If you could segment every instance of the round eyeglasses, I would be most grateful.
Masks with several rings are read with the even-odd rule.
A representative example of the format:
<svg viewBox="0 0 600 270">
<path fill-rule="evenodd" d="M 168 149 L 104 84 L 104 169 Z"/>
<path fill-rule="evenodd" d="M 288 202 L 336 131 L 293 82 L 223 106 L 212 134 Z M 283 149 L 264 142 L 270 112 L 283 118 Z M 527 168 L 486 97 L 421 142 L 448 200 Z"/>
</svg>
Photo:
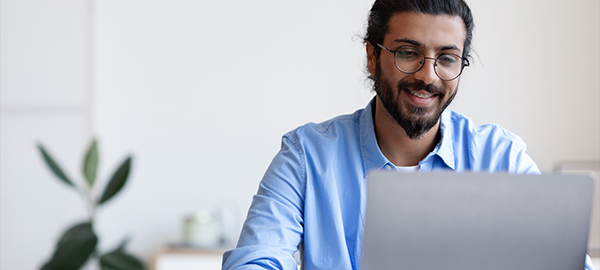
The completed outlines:
<svg viewBox="0 0 600 270">
<path fill-rule="evenodd" d="M 436 74 L 441 80 L 448 81 L 454 80 L 460 76 L 464 68 L 470 65 L 468 59 L 460 57 L 461 56 L 451 53 L 445 53 L 440 55 L 436 58 L 426 57 L 421 49 L 415 46 L 409 45 L 404 45 L 395 50 L 389 49 L 378 43 L 377 44 L 379 47 L 388 51 L 394 54 L 394 62 L 397 69 L 406 74 L 412 74 L 418 72 L 424 65 L 426 59 L 434 60 L 434 69 Z"/>
</svg>

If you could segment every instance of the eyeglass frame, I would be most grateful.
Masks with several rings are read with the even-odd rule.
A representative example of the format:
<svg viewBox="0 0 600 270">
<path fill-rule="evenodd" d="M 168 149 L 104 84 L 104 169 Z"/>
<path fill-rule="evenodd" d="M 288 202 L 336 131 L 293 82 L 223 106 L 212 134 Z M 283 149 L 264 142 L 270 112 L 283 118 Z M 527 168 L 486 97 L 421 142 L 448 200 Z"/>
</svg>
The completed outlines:
<svg viewBox="0 0 600 270">
<path fill-rule="evenodd" d="M 460 71 L 457 76 L 451 79 L 444 79 L 438 74 L 437 67 L 437 62 L 440 57 L 444 55 L 444 54 L 441 55 L 436 58 L 429 57 L 425 56 L 425 54 L 421 49 L 416 46 L 412 45 L 404 45 L 395 50 L 392 50 L 384 46 L 379 43 L 376 43 L 377 46 L 390 52 L 394 54 L 394 63 L 397 69 L 403 73 L 408 74 L 413 74 L 421 70 L 425 64 L 426 59 L 434 60 L 434 71 L 437 77 L 444 81 L 451 81 L 456 79 L 461 76 L 462 72 L 463 72 L 464 68 L 470 66 L 469 60 L 458 55 L 453 53 L 444 53 L 449 54 L 454 55 L 461 59 L 461 66 Z M 411 47 L 416 49 L 423 54 L 423 62 L 418 69 L 412 72 L 407 72 L 400 69 L 396 63 L 396 54 L 402 47 Z"/>
</svg>

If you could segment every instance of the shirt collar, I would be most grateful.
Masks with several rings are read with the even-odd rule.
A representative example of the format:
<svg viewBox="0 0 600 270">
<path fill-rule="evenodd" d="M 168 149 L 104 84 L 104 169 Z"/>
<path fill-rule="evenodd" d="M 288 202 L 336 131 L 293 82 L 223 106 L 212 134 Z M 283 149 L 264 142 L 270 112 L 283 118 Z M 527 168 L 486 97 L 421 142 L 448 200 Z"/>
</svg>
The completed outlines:
<svg viewBox="0 0 600 270">
<path fill-rule="evenodd" d="M 365 174 L 374 169 L 378 170 L 383 168 L 387 165 L 395 167 L 382 153 L 377 143 L 374 129 L 373 116 L 375 97 L 369 103 L 362 112 L 359 118 L 359 132 L 362 156 L 363 156 L 363 168 Z M 434 149 L 422 162 L 430 162 L 431 158 L 436 155 L 440 157 L 449 168 L 455 170 L 454 153 L 452 140 L 453 128 L 450 110 L 444 110 L 441 116 L 440 124 L 441 140 Z"/>
<path fill-rule="evenodd" d="M 454 133 L 450 110 L 444 110 L 441 115 L 440 119 L 440 126 L 441 140 L 430 154 L 423 160 L 427 160 L 430 156 L 435 155 L 439 156 L 450 169 L 455 170 L 455 164 L 453 140 L 453 135 Z"/>
<path fill-rule="evenodd" d="M 377 143 L 374 128 L 373 117 L 373 113 L 375 98 L 373 98 L 362 112 L 359 119 L 359 132 L 362 156 L 363 156 L 363 168 L 365 174 L 374 169 L 378 170 L 383 168 L 388 164 L 393 166 L 391 162 L 383 155 Z"/>
</svg>

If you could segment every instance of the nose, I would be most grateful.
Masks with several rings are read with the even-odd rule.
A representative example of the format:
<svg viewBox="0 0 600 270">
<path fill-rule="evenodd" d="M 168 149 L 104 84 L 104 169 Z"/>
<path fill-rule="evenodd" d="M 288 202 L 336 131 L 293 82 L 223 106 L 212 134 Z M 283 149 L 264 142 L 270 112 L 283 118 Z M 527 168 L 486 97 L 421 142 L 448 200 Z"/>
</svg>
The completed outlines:
<svg viewBox="0 0 600 270">
<path fill-rule="evenodd" d="M 424 61 L 423 66 L 416 72 L 413 75 L 416 79 L 420 80 L 427 84 L 430 84 L 434 82 L 438 79 L 438 77 L 435 72 L 435 64 L 436 58 L 426 57 L 421 61 Z M 425 60 L 431 60 L 430 64 Z"/>
</svg>

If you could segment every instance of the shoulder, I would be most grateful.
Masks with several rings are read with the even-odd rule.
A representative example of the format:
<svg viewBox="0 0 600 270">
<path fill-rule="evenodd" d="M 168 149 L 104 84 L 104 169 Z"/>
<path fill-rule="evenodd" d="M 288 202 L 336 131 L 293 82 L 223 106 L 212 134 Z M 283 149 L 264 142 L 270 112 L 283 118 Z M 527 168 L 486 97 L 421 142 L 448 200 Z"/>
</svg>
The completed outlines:
<svg viewBox="0 0 600 270">
<path fill-rule="evenodd" d="M 522 148 L 526 146 L 521 137 L 511 132 L 499 125 L 494 123 L 489 123 L 478 126 L 474 124 L 471 118 L 459 113 L 452 111 L 448 111 L 447 118 L 443 123 L 446 129 L 448 129 L 453 137 L 453 141 L 466 141 L 478 145 L 486 145 L 499 147 L 503 145 L 505 146 L 518 147 Z"/>
<path fill-rule="evenodd" d="M 452 145 L 452 150 L 457 168 L 478 171 L 486 171 L 490 172 L 499 171 L 504 171 L 520 173 L 536 173 L 539 171 L 533 161 L 526 153 L 526 145 L 522 138 L 497 124 L 490 123 L 478 126 L 476 126 L 470 118 L 456 112 L 448 111 L 444 113 L 442 120 L 443 135 L 443 140 Z"/>
<path fill-rule="evenodd" d="M 308 123 L 297 128 L 287 133 L 282 138 L 296 145 L 308 143 L 317 143 L 320 141 L 327 141 L 338 140 L 344 138 L 351 137 L 357 133 L 357 126 L 358 120 L 364 109 L 360 109 L 353 113 L 342 115 L 336 117 L 319 123 Z"/>
</svg>

